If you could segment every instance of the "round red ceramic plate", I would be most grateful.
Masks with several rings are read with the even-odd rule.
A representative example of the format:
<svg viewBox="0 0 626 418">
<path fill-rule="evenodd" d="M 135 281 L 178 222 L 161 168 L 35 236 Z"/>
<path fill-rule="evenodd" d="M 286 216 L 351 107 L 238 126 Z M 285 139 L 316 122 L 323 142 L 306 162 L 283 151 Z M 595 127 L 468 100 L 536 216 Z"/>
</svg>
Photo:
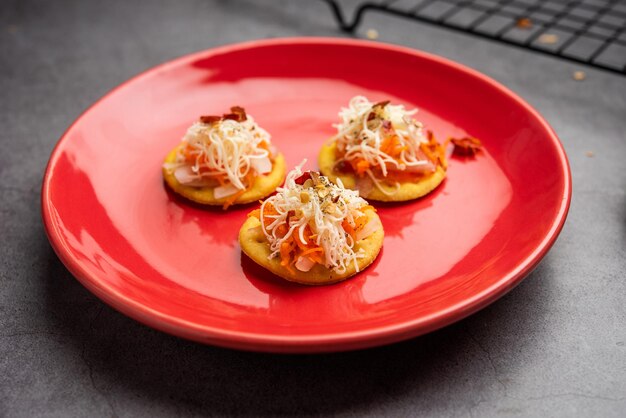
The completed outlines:
<svg viewBox="0 0 626 418">
<path fill-rule="evenodd" d="M 152 327 L 195 341 L 244 349 L 281 352 L 312 352 L 345 350 L 384 344 L 423 334 L 456 321 L 494 301 L 516 285 L 543 258 L 562 228 L 570 202 L 571 180 L 566 156 L 555 133 L 535 110 L 509 90 L 481 74 L 450 61 L 402 47 L 344 39 L 295 38 L 252 42 L 203 51 L 156 67 L 119 86 L 87 110 L 63 135 L 51 156 L 42 190 L 43 219 L 50 241 L 63 263 L 87 288 L 116 309 Z M 272 276 L 242 255 L 236 238 L 240 226 L 254 205 L 225 212 L 190 205 L 168 192 L 161 178 L 161 165 L 165 154 L 179 142 L 187 127 L 202 114 L 222 114 L 232 105 L 241 105 L 272 135 L 274 144 L 284 153 L 290 168 L 308 158 L 308 168 L 315 168 L 318 149 L 332 133 L 339 109 L 354 95 L 364 95 L 373 101 L 388 100 L 420 109 L 417 117 L 440 138 L 469 134 L 482 140 L 485 151 L 474 159 L 451 159 L 447 179 L 435 192 L 415 202 L 378 208 L 386 232 L 383 249 L 377 261 L 366 271 L 340 284 L 318 287 L 295 285 Z"/>
</svg>

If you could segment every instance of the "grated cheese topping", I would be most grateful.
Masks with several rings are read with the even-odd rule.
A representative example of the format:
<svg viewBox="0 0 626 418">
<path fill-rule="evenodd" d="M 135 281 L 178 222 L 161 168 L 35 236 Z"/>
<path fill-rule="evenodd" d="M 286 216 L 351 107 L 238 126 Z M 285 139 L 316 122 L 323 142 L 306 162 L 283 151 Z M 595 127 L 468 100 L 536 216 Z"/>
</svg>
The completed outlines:
<svg viewBox="0 0 626 418">
<path fill-rule="evenodd" d="M 316 245 L 323 248 L 323 259 L 325 267 L 340 274 L 345 272 L 351 262 L 359 272 L 357 260 L 365 255 L 362 249 L 354 250 L 356 242 L 342 227 L 344 220 L 354 227 L 356 218 L 364 215 L 363 211 L 368 204 L 364 199 L 358 196 L 358 192 L 345 189 L 339 180 L 339 185 L 333 184 L 328 178 L 316 172 L 307 172 L 303 174 L 302 169 L 306 160 L 287 174 L 284 186 L 277 189 L 277 193 L 263 202 L 260 209 L 261 228 L 270 245 L 270 259 L 281 256 L 281 245 L 289 240 L 292 236 L 306 243 L 305 230 L 308 224 Z M 367 236 L 371 235 L 377 228 L 367 228 L 371 231 Z M 266 225 L 264 220 L 269 218 L 272 222 Z M 273 207 L 271 211 L 267 211 L 270 204 Z M 301 268 L 296 264 L 297 269 L 308 271 Z M 281 231 L 288 231 L 282 235 Z"/>
<path fill-rule="evenodd" d="M 269 133 L 260 127 L 250 115 L 246 115 L 242 107 L 232 107 L 233 113 L 222 116 L 202 116 L 200 120 L 191 125 L 182 139 L 183 146 L 179 146 L 175 163 L 164 164 L 164 168 L 171 170 L 181 184 L 200 187 L 207 186 L 219 186 L 215 197 L 224 197 L 246 189 L 251 185 L 246 182 L 248 174 L 261 175 L 272 171 L 272 147 Z"/>
</svg>

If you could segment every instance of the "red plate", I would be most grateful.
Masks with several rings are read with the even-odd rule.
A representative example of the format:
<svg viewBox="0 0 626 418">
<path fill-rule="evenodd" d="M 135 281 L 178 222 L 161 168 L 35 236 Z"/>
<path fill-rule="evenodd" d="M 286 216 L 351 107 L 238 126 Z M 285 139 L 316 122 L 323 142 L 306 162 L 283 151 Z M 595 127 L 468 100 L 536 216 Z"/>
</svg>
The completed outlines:
<svg viewBox="0 0 626 418">
<path fill-rule="evenodd" d="M 254 350 L 284 352 L 312 352 L 346 350 L 393 342 L 422 334 L 456 321 L 487 305 L 514 287 L 542 258 L 554 242 L 566 218 L 571 192 L 571 179 L 566 155 L 555 133 L 535 110 L 506 88 L 479 73 L 452 62 L 409 49 L 377 43 L 340 39 L 298 38 L 245 43 L 201 52 L 158 66 L 121 85 L 91 107 L 65 132 L 52 154 L 43 182 L 42 211 L 48 237 L 63 263 L 93 293 L 123 313 L 160 330 L 205 343 Z M 187 127 L 201 114 L 222 114 L 232 105 L 242 105 L 273 137 L 273 142 L 285 155 L 290 169 L 306 157 L 314 168 L 319 147 L 332 132 L 339 108 L 359 93 L 375 101 L 387 99 L 421 109 L 417 117 L 440 138 L 469 134 L 481 138 L 486 151 L 473 160 L 451 159 L 447 180 L 433 194 L 412 203 L 378 208 L 386 233 L 382 252 L 376 262 L 364 272 L 345 282 L 324 287 L 305 287 L 276 279 L 242 255 L 237 240 L 238 229 L 253 206 L 221 212 L 190 205 L 170 194 L 162 182 L 160 167 L 165 154 L 179 142 Z"/>
</svg>

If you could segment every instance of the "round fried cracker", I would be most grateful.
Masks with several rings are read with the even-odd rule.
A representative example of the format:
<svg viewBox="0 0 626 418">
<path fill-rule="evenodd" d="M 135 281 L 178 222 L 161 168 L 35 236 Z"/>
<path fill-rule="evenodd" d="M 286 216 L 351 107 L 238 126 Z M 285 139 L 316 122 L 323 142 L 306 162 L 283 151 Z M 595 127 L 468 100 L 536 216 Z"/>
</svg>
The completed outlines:
<svg viewBox="0 0 626 418">
<path fill-rule="evenodd" d="M 400 186 L 396 193 L 392 195 L 387 195 L 375 187 L 371 191 L 368 196 L 360 196 L 369 200 L 389 202 L 396 202 L 412 200 L 424 196 L 432 191 L 442 183 L 446 175 L 446 171 L 439 165 L 434 173 L 427 175 L 421 176 L 414 181 L 400 182 Z M 334 169 L 336 162 L 336 144 L 332 143 L 323 146 L 318 157 L 318 162 L 321 173 L 332 181 L 336 183 L 336 179 L 340 178 L 345 188 L 356 190 L 356 175 L 352 173 L 345 173 L 339 172 Z M 393 186 L 389 186 L 389 192 L 394 190 Z"/>
<path fill-rule="evenodd" d="M 247 190 L 236 199 L 233 204 L 243 204 L 253 202 L 263 198 L 273 193 L 282 182 L 285 176 L 286 170 L 286 165 L 285 160 L 282 154 L 278 154 L 273 161 L 272 171 L 268 174 L 257 176 L 252 187 Z M 192 201 L 207 205 L 223 205 L 229 198 L 229 196 L 219 199 L 214 198 L 213 187 L 195 187 L 183 185 L 178 182 L 172 172 L 163 168 L 163 176 L 165 181 L 172 190 L 178 194 Z M 179 145 L 170 152 L 165 159 L 164 163 L 171 163 L 175 162 L 178 148 L 183 145 Z"/>
<path fill-rule="evenodd" d="M 295 268 L 291 271 L 282 266 L 279 257 L 267 259 L 271 252 L 268 241 L 260 228 L 261 224 L 258 218 L 250 215 L 241 227 L 239 234 L 239 241 L 243 252 L 258 264 L 271 272 L 289 281 L 310 285 L 322 285 L 334 283 L 347 279 L 357 273 L 354 264 L 350 264 L 344 273 L 339 274 L 319 264 L 314 265 L 310 271 L 306 272 L 299 271 Z M 382 248 L 384 233 L 381 222 L 379 229 L 368 237 L 358 241 L 355 246 L 355 251 L 364 250 L 365 257 L 356 260 L 360 271 L 362 271 L 374 261 Z M 366 209 L 365 213 L 369 220 L 381 221 L 373 209 Z"/>
</svg>

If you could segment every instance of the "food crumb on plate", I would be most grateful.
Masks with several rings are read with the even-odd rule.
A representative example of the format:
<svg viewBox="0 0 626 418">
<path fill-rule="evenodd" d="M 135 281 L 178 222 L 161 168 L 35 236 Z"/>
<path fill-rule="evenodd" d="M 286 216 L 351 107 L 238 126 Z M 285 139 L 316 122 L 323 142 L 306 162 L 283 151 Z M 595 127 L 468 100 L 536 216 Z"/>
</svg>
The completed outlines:
<svg viewBox="0 0 626 418">
<path fill-rule="evenodd" d="M 373 40 L 376 39 L 378 39 L 379 36 L 379 32 L 375 29 L 371 28 L 366 31 L 366 37 Z"/>
<path fill-rule="evenodd" d="M 577 81 L 581 81 L 585 80 L 586 76 L 586 74 L 584 71 L 576 70 L 578 71 L 574 71 L 572 74 L 573 79 Z"/>
</svg>

